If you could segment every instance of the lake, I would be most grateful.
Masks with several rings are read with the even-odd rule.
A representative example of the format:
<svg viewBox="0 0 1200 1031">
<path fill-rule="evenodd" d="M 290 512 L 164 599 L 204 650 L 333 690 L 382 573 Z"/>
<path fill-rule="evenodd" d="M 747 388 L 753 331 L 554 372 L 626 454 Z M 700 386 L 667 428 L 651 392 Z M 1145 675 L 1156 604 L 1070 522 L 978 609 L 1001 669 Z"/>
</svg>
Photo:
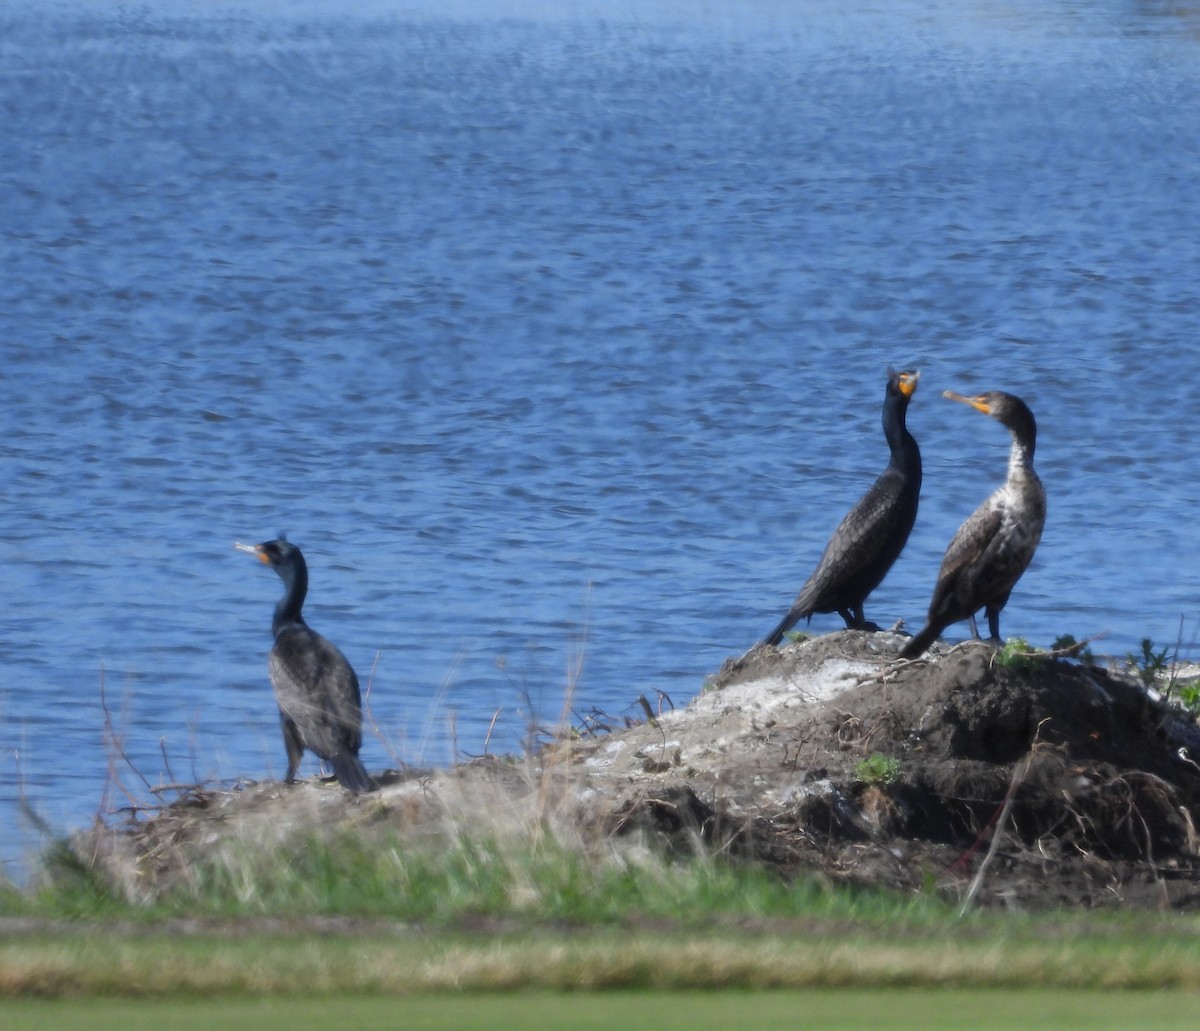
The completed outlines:
<svg viewBox="0 0 1200 1031">
<path fill-rule="evenodd" d="M 771 630 L 814 565 L 832 529 L 887 461 L 878 418 L 888 366 L 922 370 L 908 422 L 925 455 L 922 507 L 906 551 L 866 608 L 879 623 L 922 622 L 942 552 L 958 524 L 1004 476 L 1009 437 L 1002 427 L 939 394 L 1010 389 L 1034 409 L 1050 513 L 1040 551 L 1003 614 L 1002 631 L 1045 647 L 1067 632 L 1109 655 L 1139 651 L 1142 638 L 1196 657 L 1198 438 L 1194 396 L 1200 369 L 1200 4 L 1123 2 L 833 3 L 367 2 L 349 13 L 333 2 L 111 4 L 0 4 L 0 384 L 0 570 L 0 862 L 15 877 L 44 838 L 155 797 L 153 787 L 280 777 L 286 765 L 265 664 L 278 578 L 232 546 L 287 533 L 309 558 L 309 622 L 340 645 L 369 689 L 363 760 L 373 769 L 523 749 L 541 729 L 588 717 L 617 726 L 650 704 L 683 706 L 712 672 Z M 813 618 L 817 633 L 841 627 L 837 615 Z"/>
</svg>

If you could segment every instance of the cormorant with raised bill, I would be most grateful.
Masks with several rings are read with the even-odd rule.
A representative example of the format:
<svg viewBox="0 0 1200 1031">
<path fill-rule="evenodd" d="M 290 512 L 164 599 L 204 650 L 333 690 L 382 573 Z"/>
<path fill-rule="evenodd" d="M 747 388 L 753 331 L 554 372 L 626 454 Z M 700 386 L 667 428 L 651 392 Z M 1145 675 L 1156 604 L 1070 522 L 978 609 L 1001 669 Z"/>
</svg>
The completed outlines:
<svg viewBox="0 0 1200 1031">
<path fill-rule="evenodd" d="M 947 390 L 942 396 L 967 404 L 1001 422 L 1011 433 L 1012 440 L 1007 479 L 959 528 L 945 552 L 929 609 L 927 625 L 906 644 L 899 654 L 904 659 L 922 655 L 948 625 L 968 619 L 973 637 L 979 637 L 974 615 L 981 607 L 986 611 L 991 641 L 1000 644 L 999 617 L 1013 588 L 1033 558 L 1043 531 L 1046 512 L 1045 490 L 1033 466 L 1036 441 L 1036 422 L 1030 409 L 1018 396 L 995 390 L 969 398 Z"/>
<path fill-rule="evenodd" d="M 889 371 L 881 421 L 890 452 L 890 462 L 872 486 L 844 518 L 828 542 L 817 567 L 801 589 L 789 611 L 765 641 L 776 646 L 791 627 L 815 613 L 839 612 L 849 629 L 880 629 L 864 619 L 865 598 L 881 583 L 903 549 L 916 519 L 922 478 L 921 455 L 916 441 L 906 428 L 906 411 L 919 379 L 919 371 Z"/>
<path fill-rule="evenodd" d="M 274 641 L 268 660 L 269 673 L 280 713 L 284 743 L 288 762 L 285 783 L 292 784 L 305 747 L 330 764 L 341 786 L 354 793 L 368 792 L 376 787 L 357 755 L 361 746 L 361 698 L 357 676 L 339 648 L 306 624 L 301 613 L 308 586 L 307 566 L 300 549 L 282 537 L 258 545 L 234 544 L 237 549 L 254 555 L 275 570 L 284 583 L 285 593 L 275 607 L 272 625 Z"/>
</svg>

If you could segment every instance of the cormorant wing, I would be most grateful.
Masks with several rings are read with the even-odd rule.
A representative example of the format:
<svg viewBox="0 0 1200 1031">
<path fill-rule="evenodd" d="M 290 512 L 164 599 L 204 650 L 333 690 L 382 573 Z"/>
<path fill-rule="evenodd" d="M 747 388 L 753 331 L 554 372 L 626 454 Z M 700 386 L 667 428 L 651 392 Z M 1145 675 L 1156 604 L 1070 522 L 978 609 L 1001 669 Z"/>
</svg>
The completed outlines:
<svg viewBox="0 0 1200 1031">
<path fill-rule="evenodd" d="M 833 580 L 840 581 L 873 562 L 879 556 L 891 537 L 896 516 L 896 506 L 903 489 L 903 484 L 897 475 L 888 470 L 883 473 L 843 519 L 831 537 L 814 573 L 809 578 L 808 584 L 823 586 Z M 807 592 L 802 589 L 801 596 Z"/>
<path fill-rule="evenodd" d="M 978 562 L 984 555 L 998 534 L 1003 520 L 1002 510 L 989 498 L 959 527 L 947 548 L 940 566 L 938 580 L 930 607 L 931 619 L 935 612 L 940 612 L 956 593 L 960 575 Z"/>
<path fill-rule="evenodd" d="M 281 632 L 269 657 L 269 671 L 278 705 L 282 713 L 294 722 L 306 747 L 326 760 L 346 750 L 357 752 L 361 744 L 361 701 L 357 676 L 339 649 L 324 637 L 306 626 Z"/>
</svg>

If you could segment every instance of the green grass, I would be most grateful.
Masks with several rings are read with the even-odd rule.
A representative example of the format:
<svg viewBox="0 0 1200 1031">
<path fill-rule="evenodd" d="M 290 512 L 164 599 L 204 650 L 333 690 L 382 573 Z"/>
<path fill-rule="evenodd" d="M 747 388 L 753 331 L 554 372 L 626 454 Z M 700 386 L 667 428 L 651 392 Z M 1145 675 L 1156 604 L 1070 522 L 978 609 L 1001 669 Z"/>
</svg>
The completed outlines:
<svg viewBox="0 0 1200 1031">
<path fill-rule="evenodd" d="M 669 857 L 632 837 L 566 845 L 528 825 L 506 840 L 457 833 L 425 837 L 369 823 L 325 834 L 283 834 L 278 840 L 208 839 L 167 880 L 145 878 L 146 856 L 108 865 L 87 863 L 62 845 L 49 851 L 36 889 L 0 891 L 0 971 L 0 1000 L 195 1000 L 202 1011 L 220 999 L 311 999 L 314 1013 L 332 999 L 376 1006 L 369 998 L 521 992 L 605 992 L 605 1007 L 632 992 L 760 992 L 904 989 L 1041 989 L 1048 992 L 1200 992 L 1200 917 L 1164 914 L 1014 914 L 971 912 L 964 919 L 932 890 L 910 895 L 836 887 L 815 875 L 789 881 L 776 873 L 703 854 Z M 687 1019 L 690 1029 L 710 1026 L 703 1011 Z"/>
<path fill-rule="evenodd" d="M 86 1027 L 93 1031 L 207 1031 L 214 1026 L 230 1031 L 285 1027 L 290 1031 L 327 1031 L 332 1027 L 371 1031 L 442 1031 L 477 1028 L 500 1031 L 571 1027 L 575 1031 L 633 1031 L 721 1031 L 725 1029 L 858 1031 L 881 1026 L 893 1031 L 941 1031 L 945 1029 L 1048 1031 L 1159 1031 L 1194 1028 L 1200 1000 L 1191 994 L 1158 992 L 1005 991 L 817 990 L 800 992 L 572 993 L 524 993 L 311 999 L 229 999 L 177 1002 L 109 1000 L 4 1003 L 6 1031 L 47 1031 Z"/>
<path fill-rule="evenodd" d="M 905 920 L 940 919 L 953 910 L 932 896 L 907 897 L 885 892 L 836 888 L 813 876 L 790 881 L 763 867 L 737 866 L 717 857 L 691 856 L 671 860 L 635 842 L 609 843 L 591 852 L 561 846 L 546 836 L 537 842 L 460 839 L 418 847 L 389 830 L 370 832 L 357 829 L 326 838 L 302 837 L 279 847 L 234 846 L 196 860 L 170 887 L 143 901 L 64 849 L 49 855 L 40 888 L 29 894 L 0 893 L 0 914 L 157 920 L 165 916 L 241 917 L 330 915 L 384 917 L 442 929 L 482 917 L 534 924 L 549 922 L 604 926 L 631 916 L 700 924 L 716 916 L 822 916 Z"/>
</svg>

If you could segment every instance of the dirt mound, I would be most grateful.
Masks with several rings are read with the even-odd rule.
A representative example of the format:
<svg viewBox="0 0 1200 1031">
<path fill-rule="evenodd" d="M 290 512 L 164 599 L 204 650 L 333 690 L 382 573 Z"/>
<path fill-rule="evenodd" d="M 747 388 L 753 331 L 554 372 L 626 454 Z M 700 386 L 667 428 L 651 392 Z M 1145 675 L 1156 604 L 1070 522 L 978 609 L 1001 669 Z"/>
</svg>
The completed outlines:
<svg viewBox="0 0 1200 1031">
<path fill-rule="evenodd" d="M 936 889 L 979 904 L 1033 907 L 1127 905 L 1200 909 L 1200 730 L 1194 720 L 1120 672 L 1060 656 L 1001 657 L 985 644 L 969 643 L 908 663 L 894 659 L 905 638 L 894 634 L 845 631 L 777 649 L 762 646 L 727 664 L 689 705 L 620 730 L 567 736 L 527 760 L 475 762 L 448 770 L 384 774 L 379 794 L 355 800 L 331 785 L 258 785 L 244 790 L 196 794 L 126 827 L 96 829 L 78 842 L 79 853 L 143 897 L 186 875 L 186 864 L 225 838 L 276 836 L 304 827 L 379 824 L 428 835 L 450 820 L 460 828 L 486 817 L 512 828 L 551 825 L 581 844 L 637 832 L 674 850 L 704 848 L 775 867 L 788 876 L 816 871 L 836 881 L 915 892 Z"/>
<path fill-rule="evenodd" d="M 1140 905 L 1200 907 L 1197 820 L 1200 815 L 1200 731 L 1192 719 L 1163 703 L 1132 678 L 1065 658 L 1031 656 L 1004 665 L 985 643 L 968 643 L 918 662 L 890 662 L 900 641 L 892 635 L 844 632 L 778 651 L 763 647 L 727 665 L 715 682 L 716 695 L 755 695 L 764 715 L 729 749 L 728 761 L 709 778 L 693 767 L 682 779 L 727 820 L 732 811 L 741 811 L 740 851 L 749 833 L 762 840 L 764 857 L 776 862 L 786 844 L 796 868 L 814 868 L 860 883 L 915 890 L 930 882 L 996 905 L 1092 905 L 1121 901 Z M 718 738 L 728 711 L 709 728 Z M 797 708 L 788 702 L 807 694 L 809 701 Z"/>
</svg>

